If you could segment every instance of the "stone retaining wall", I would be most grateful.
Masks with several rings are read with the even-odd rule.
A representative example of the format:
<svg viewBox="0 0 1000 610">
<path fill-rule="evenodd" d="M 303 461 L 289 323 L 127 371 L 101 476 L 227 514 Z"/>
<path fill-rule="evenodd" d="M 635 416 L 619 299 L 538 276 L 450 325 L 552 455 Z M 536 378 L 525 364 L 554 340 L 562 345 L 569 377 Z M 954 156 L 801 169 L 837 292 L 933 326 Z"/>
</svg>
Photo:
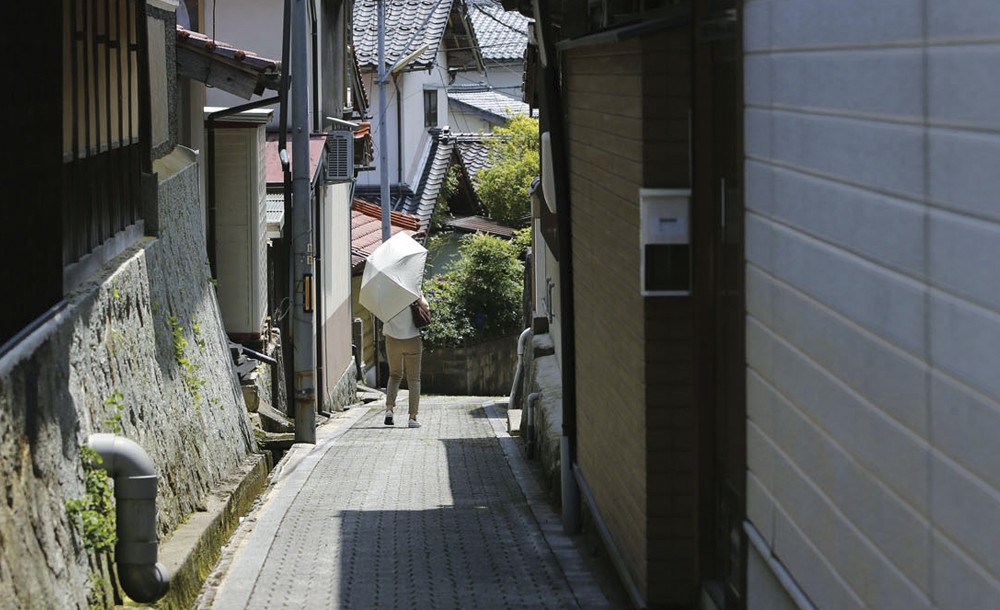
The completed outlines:
<svg viewBox="0 0 1000 610">
<path fill-rule="evenodd" d="M 97 275 L 66 298 L 62 309 L 0 359 L 0 469 L 4 477 L 5 502 L 0 502 L 0 599 L 14 607 L 87 608 L 92 576 L 109 580 L 107 565 L 88 556 L 77 527 L 67 515 L 66 501 L 86 497 L 79 450 L 93 432 L 114 432 L 137 442 L 150 456 L 159 475 L 157 529 L 162 539 L 194 512 L 202 510 L 211 491 L 239 467 L 256 447 L 240 388 L 234 373 L 207 264 L 194 153 L 180 148 L 154 166 L 159 175 L 158 217 L 149 224 L 163 229 L 157 238 L 145 238 L 109 264 Z M 110 590 L 103 589 L 106 604 Z"/>
<path fill-rule="evenodd" d="M 517 364 L 517 335 L 469 347 L 457 348 L 443 348 L 424 352 L 422 361 L 421 392 L 454 395 L 473 395 L 492 396 L 509 395 Z"/>
</svg>

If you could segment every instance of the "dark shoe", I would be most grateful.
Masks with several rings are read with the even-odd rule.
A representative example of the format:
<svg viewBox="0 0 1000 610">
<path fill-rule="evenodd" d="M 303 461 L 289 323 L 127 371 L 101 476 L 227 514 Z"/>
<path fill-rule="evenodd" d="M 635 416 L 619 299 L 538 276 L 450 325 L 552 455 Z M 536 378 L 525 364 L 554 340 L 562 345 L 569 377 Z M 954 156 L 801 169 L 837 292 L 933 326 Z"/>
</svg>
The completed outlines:
<svg viewBox="0 0 1000 610">
<path fill-rule="evenodd" d="M 389 426 L 394 425 L 393 414 L 392 409 L 387 409 L 385 414 L 384 425 Z"/>
</svg>

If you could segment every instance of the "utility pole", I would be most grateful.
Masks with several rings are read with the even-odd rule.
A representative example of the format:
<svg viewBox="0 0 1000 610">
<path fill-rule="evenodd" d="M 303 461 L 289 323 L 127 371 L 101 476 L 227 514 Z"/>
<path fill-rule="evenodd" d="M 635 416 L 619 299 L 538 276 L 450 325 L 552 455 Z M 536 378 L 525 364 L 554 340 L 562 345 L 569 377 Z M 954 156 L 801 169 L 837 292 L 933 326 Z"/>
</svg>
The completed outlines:
<svg viewBox="0 0 1000 610">
<path fill-rule="evenodd" d="M 379 140 L 380 157 L 379 161 L 380 173 L 380 192 L 382 221 L 381 225 L 383 242 L 387 241 L 391 235 L 389 194 L 388 141 L 386 126 L 387 105 L 385 92 L 386 74 L 384 51 L 385 21 L 385 0 L 378 0 L 378 45 L 379 124 Z"/>
<path fill-rule="evenodd" d="M 291 64 L 292 112 L 292 247 L 293 321 L 292 325 L 293 345 L 295 442 L 315 444 L 316 400 L 315 375 L 315 334 L 313 282 L 312 201 L 310 193 L 309 133 L 308 112 L 309 108 L 308 71 L 307 0 L 293 0 Z"/>
</svg>

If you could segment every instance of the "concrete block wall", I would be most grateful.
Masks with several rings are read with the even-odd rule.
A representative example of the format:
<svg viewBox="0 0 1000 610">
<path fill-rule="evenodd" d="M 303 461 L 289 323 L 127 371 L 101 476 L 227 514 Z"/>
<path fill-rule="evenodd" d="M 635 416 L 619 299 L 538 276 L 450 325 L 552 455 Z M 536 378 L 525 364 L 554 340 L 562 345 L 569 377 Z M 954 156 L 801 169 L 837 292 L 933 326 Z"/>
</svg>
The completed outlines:
<svg viewBox="0 0 1000 610">
<path fill-rule="evenodd" d="M 93 432 L 115 432 L 138 443 L 148 453 L 158 473 L 157 526 L 161 541 L 191 514 L 203 509 L 212 490 L 236 471 L 256 448 L 240 388 L 234 372 L 208 271 L 198 192 L 196 155 L 180 148 L 153 166 L 159 177 L 159 237 L 146 238 L 103 267 L 90 281 L 68 296 L 61 311 L 0 359 L 0 464 L 7 502 L 0 502 L 0 597 L 5 607 L 42 608 L 84 608 L 103 599 L 100 593 L 87 600 L 92 576 L 107 578 L 107 565 L 91 564 L 67 512 L 66 501 L 86 497 L 79 451 Z"/>
<path fill-rule="evenodd" d="M 1000 110 L 996 67 L 1000 54 L 1000 5 L 990 0 L 906 0 L 822 2 L 818 0 L 747 0 L 744 4 L 747 403 L 748 427 L 747 518 L 752 540 L 748 590 L 749 608 L 775 607 L 774 599 L 807 599 L 818 608 L 1000 608 L 1000 562 L 995 551 L 1000 541 L 1000 458 L 995 450 L 1000 424 L 1000 216 Z"/>
</svg>

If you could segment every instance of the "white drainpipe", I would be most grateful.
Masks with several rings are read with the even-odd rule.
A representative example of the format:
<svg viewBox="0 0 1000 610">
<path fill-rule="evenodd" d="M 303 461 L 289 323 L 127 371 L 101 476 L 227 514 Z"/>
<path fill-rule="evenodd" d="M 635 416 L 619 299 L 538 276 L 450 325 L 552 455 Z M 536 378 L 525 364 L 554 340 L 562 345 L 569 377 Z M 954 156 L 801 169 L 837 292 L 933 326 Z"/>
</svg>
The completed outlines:
<svg viewBox="0 0 1000 610">
<path fill-rule="evenodd" d="M 514 379 L 508 402 L 508 408 L 512 409 L 516 409 L 520 408 L 520 394 L 524 365 L 524 355 L 527 342 L 533 334 L 530 327 L 523 330 L 518 339 L 518 360 Z"/>
<path fill-rule="evenodd" d="M 157 562 L 158 542 L 156 531 L 156 508 L 157 480 L 152 461 L 141 447 L 129 439 L 111 434 L 100 433 L 91 435 L 88 440 L 88 446 L 100 455 L 103 461 L 102 466 L 115 481 L 117 535 L 116 556 L 118 577 L 124 591 L 134 602 L 145 603 L 156 601 L 165 595 L 169 587 L 169 575 L 165 566 Z"/>
</svg>

